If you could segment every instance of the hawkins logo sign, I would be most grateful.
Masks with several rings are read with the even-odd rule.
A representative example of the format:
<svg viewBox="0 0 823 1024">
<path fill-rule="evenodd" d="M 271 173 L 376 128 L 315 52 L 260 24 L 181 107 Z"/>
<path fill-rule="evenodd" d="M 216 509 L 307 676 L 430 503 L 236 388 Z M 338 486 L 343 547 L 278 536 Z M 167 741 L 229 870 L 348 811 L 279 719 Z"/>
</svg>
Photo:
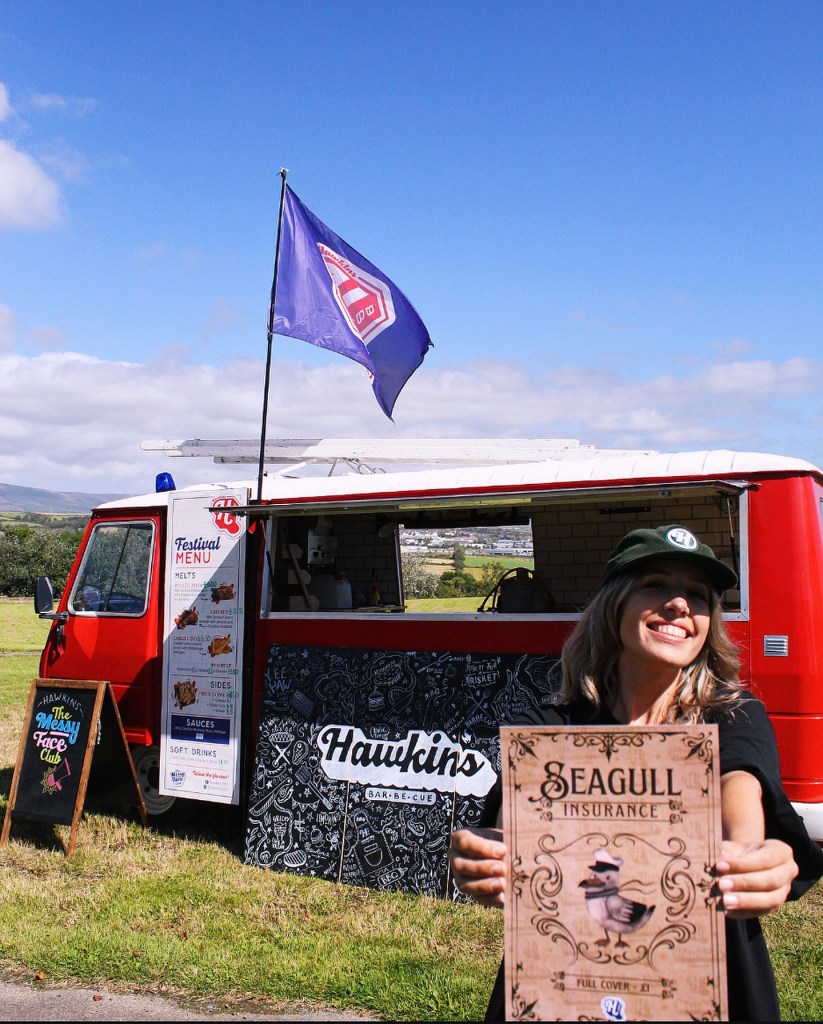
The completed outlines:
<svg viewBox="0 0 823 1024">
<path fill-rule="evenodd" d="M 352 331 L 366 345 L 395 322 L 395 312 L 390 288 L 386 283 L 358 267 L 324 244 L 316 243 L 332 282 L 332 289 L 335 300 Z"/>
<path fill-rule="evenodd" d="M 213 499 L 211 503 L 211 510 L 214 520 L 214 524 L 217 529 L 225 532 L 232 536 L 236 536 L 242 530 L 242 526 L 235 515 L 225 510 L 234 507 L 239 507 L 240 503 L 235 496 L 221 496 Z"/>
<path fill-rule="evenodd" d="M 497 775 L 488 759 L 479 751 L 454 743 L 442 732 L 427 733 L 422 730 L 413 730 L 403 739 L 395 741 L 377 740 L 366 737 L 360 729 L 351 726 L 327 725 L 318 734 L 317 742 L 321 752 L 321 767 L 328 778 L 361 784 L 416 789 L 434 790 L 450 793 L 456 791 L 459 795 L 480 797 L 485 795 L 496 781 Z"/>
</svg>

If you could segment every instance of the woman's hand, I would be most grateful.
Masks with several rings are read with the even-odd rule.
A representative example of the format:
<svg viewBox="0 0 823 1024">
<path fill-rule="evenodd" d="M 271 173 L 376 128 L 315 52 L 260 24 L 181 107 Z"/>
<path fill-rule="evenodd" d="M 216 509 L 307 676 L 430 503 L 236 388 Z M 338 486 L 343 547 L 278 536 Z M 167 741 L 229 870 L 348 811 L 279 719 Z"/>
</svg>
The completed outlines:
<svg viewBox="0 0 823 1024">
<path fill-rule="evenodd" d="M 724 841 L 721 846 L 721 857 L 716 866 L 716 870 L 719 877 L 718 886 L 723 898 L 723 905 L 730 918 L 748 918 L 760 916 L 782 905 L 788 896 L 791 884 L 799 872 L 791 847 L 778 839 L 767 839 L 762 841 L 746 842 Z"/>
<path fill-rule="evenodd" d="M 452 833 L 449 854 L 453 874 L 458 890 L 485 906 L 502 906 L 505 899 L 506 877 L 506 848 L 502 840 L 503 834 L 500 828 L 466 828 Z"/>
<path fill-rule="evenodd" d="M 788 896 L 791 883 L 799 872 L 791 847 L 779 840 L 765 838 L 765 817 L 762 804 L 762 789 L 758 780 L 749 772 L 738 770 L 721 776 L 721 799 L 724 841 L 721 846 L 721 856 L 716 868 L 719 877 L 718 886 L 723 898 L 723 906 L 731 918 L 746 918 L 760 916 L 782 905 Z"/>
</svg>

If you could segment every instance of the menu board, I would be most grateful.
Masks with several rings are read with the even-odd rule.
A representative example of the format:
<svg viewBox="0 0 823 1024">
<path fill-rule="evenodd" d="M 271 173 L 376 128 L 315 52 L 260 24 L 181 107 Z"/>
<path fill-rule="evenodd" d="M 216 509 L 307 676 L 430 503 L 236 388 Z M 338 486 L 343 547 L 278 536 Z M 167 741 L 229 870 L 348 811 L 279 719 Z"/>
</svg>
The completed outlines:
<svg viewBox="0 0 823 1024">
<path fill-rule="evenodd" d="M 12 817 L 69 825 L 73 820 L 97 697 L 97 688 L 82 689 L 65 686 L 34 688 L 31 708 L 25 724 L 22 756 Z"/>
<path fill-rule="evenodd" d="M 32 681 L 0 841 L 1 846 L 8 841 L 13 820 L 72 825 L 65 854 L 71 858 L 76 845 L 79 821 L 87 794 L 106 803 L 121 803 L 138 807 L 143 825 L 147 824 L 145 807 L 111 685 L 108 681 L 37 678 Z"/>
<path fill-rule="evenodd" d="M 239 803 L 239 787 L 244 601 L 245 520 L 230 511 L 249 501 L 245 488 L 220 494 L 187 492 L 170 498 L 166 562 L 167 570 L 164 627 L 160 791 L 164 795 L 190 797 L 220 803 Z"/>
<path fill-rule="evenodd" d="M 711 865 L 717 862 L 721 835 L 717 725 L 636 727 L 506 727 L 500 730 L 503 761 L 503 823 L 510 854 L 510 889 L 505 906 L 506 1020 L 724 1020 L 727 1012 L 724 922 Z"/>
</svg>

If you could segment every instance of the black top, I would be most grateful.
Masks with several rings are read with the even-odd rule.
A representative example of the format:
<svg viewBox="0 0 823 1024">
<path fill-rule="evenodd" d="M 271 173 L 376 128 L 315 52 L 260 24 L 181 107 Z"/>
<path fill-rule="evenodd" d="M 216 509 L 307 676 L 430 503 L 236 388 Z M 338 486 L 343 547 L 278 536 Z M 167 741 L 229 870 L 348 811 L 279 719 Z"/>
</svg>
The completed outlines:
<svg viewBox="0 0 823 1024">
<path fill-rule="evenodd" d="M 762 703 L 745 691 L 744 701 L 733 710 L 707 714 L 706 721 L 719 725 L 720 775 L 737 770 L 747 771 L 757 778 L 762 786 L 767 838 L 781 839 L 791 847 L 800 872 L 791 889 L 790 899 L 797 899 L 823 875 L 823 850 L 808 836 L 801 817 L 795 811 L 782 789 L 777 749 L 773 731 Z M 733 1021 L 760 1021 L 779 1020 L 779 1007 L 775 982 L 764 937 L 757 918 L 742 920 L 726 918 L 729 1019 Z M 573 704 L 531 710 L 512 724 L 547 725 L 620 725 L 608 711 L 595 709 L 589 702 L 580 701 Z M 505 1013 L 504 977 L 502 966 L 491 997 L 486 1020 L 503 1020 Z M 502 797 L 500 781 L 489 793 L 481 825 L 492 826 L 496 821 Z"/>
</svg>

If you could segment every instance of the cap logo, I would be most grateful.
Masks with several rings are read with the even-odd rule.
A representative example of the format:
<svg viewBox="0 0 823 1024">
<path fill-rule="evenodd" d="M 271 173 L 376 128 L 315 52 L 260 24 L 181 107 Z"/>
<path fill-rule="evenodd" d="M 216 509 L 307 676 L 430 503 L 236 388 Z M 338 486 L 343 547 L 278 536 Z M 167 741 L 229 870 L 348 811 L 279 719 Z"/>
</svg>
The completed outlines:
<svg viewBox="0 0 823 1024">
<path fill-rule="evenodd" d="M 667 542 L 674 546 L 687 551 L 692 551 L 696 550 L 698 546 L 698 542 L 694 535 L 687 529 L 680 527 L 676 527 L 667 531 L 666 536 Z"/>
</svg>

